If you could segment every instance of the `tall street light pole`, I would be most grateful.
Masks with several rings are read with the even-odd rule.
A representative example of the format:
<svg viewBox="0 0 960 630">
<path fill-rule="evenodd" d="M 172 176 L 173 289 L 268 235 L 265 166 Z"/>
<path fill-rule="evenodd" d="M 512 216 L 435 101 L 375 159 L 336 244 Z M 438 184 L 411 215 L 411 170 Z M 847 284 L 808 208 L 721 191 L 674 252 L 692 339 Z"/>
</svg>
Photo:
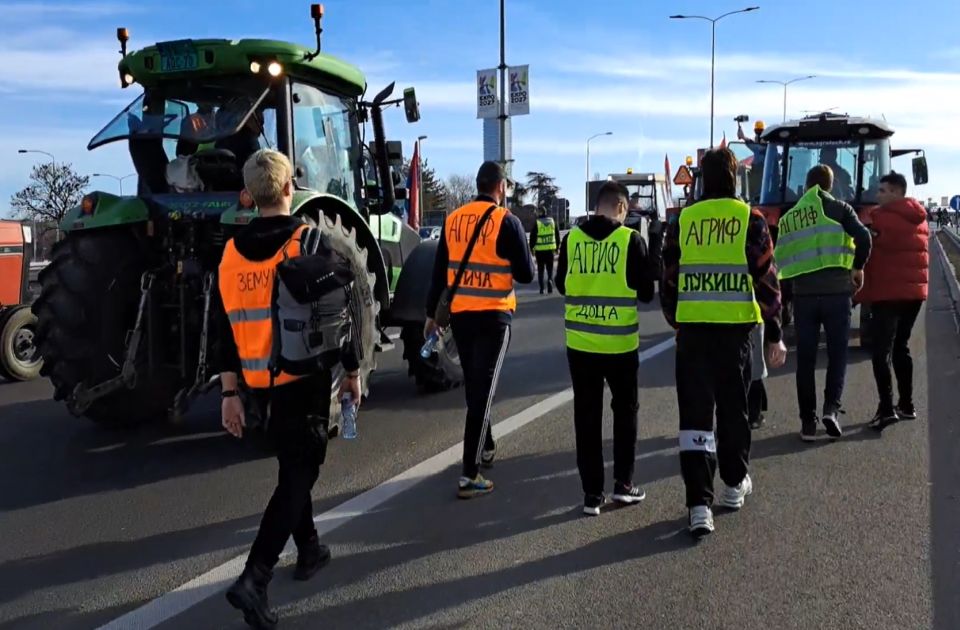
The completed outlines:
<svg viewBox="0 0 960 630">
<path fill-rule="evenodd" d="M 750 12 L 760 9 L 757 5 L 743 9 L 726 13 L 715 18 L 711 18 L 697 15 L 671 15 L 669 19 L 701 19 L 711 22 L 711 89 L 710 134 L 710 148 L 714 148 L 714 114 L 715 92 L 715 33 L 716 23 L 724 18 L 734 14 Z"/>
<path fill-rule="evenodd" d="M 499 73 L 499 99 L 500 103 L 499 114 L 499 161 L 505 170 L 508 168 L 505 143 L 506 143 L 506 123 L 508 115 L 506 101 L 506 72 L 507 66 L 505 60 L 505 0 L 500 0 L 500 63 L 498 67 Z"/>
<path fill-rule="evenodd" d="M 590 175 L 590 142 L 594 139 L 600 137 L 613 135 L 613 131 L 608 131 L 593 135 L 586 140 L 586 173 L 585 184 L 586 188 L 585 197 L 585 214 L 589 214 L 589 184 L 591 176 Z"/>
<path fill-rule="evenodd" d="M 119 192 L 120 196 L 123 196 L 123 192 L 122 183 L 124 179 L 131 177 L 136 176 L 136 173 L 133 173 L 120 177 L 111 174 L 101 173 L 93 173 L 91 177 L 104 177 L 113 179 L 117 181 L 119 186 Z"/>
<path fill-rule="evenodd" d="M 757 80 L 756 83 L 767 84 L 777 84 L 783 86 L 783 122 L 786 122 L 787 108 L 787 87 L 792 84 L 797 82 L 816 78 L 816 75 L 806 75 L 808 76 L 798 77 L 787 81 L 771 80 Z"/>
<path fill-rule="evenodd" d="M 418 189 L 419 201 L 418 205 L 421 219 L 425 219 L 424 181 L 422 164 L 423 164 L 422 142 L 429 137 L 425 135 L 419 135 L 417 141 L 417 151 L 418 161 L 417 168 L 419 176 Z"/>
</svg>

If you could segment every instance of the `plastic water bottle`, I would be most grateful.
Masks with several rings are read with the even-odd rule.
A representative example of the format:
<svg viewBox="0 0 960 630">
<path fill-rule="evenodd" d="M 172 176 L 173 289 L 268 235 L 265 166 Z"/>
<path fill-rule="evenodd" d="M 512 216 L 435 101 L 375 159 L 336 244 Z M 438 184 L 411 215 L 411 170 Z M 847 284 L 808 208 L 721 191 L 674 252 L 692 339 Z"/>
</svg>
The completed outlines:
<svg viewBox="0 0 960 630">
<path fill-rule="evenodd" d="M 341 400 L 342 436 L 345 439 L 355 439 L 357 436 L 357 407 L 350 393 L 345 393 Z"/>
<path fill-rule="evenodd" d="M 434 330 L 426 340 L 420 352 L 420 356 L 424 359 L 429 359 L 435 350 L 440 338 L 440 334 L 438 330 Z"/>
</svg>

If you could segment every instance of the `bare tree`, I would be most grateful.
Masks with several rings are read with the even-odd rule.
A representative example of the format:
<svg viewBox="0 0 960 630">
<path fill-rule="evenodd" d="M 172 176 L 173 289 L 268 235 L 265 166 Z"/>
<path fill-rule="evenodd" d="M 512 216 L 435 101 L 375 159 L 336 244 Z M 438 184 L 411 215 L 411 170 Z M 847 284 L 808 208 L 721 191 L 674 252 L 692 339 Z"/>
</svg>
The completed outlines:
<svg viewBox="0 0 960 630">
<path fill-rule="evenodd" d="M 474 180 L 470 176 L 464 175 L 454 174 L 449 176 L 446 182 L 446 190 L 448 201 L 447 205 L 451 210 L 459 207 L 467 203 L 474 197 L 476 188 Z"/>
<path fill-rule="evenodd" d="M 30 219 L 38 223 L 52 223 L 57 227 L 67 212 L 80 204 L 89 181 L 89 177 L 77 174 L 68 163 L 57 164 L 53 162 L 34 165 L 29 176 L 30 183 L 11 197 L 10 205 L 15 217 Z"/>
</svg>

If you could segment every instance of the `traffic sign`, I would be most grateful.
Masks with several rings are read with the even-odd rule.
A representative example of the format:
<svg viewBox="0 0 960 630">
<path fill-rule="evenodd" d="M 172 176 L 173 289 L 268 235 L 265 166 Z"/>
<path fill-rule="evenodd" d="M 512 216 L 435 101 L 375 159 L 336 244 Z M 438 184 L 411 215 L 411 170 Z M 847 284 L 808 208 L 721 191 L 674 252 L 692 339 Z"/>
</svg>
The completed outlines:
<svg viewBox="0 0 960 630">
<path fill-rule="evenodd" d="M 960 211 L 960 195 L 956 195 L 951 198 L 950 203 L 950 207 L 956 211 Z"/>
<path fill-rule="evenodd" d="M 681 165 L 678 170 L 673 180 L 673 183 L 679 186 L 688 186 L 693 184 L 693 177 L 689 168 L 685 165 Z"/>
</svg>

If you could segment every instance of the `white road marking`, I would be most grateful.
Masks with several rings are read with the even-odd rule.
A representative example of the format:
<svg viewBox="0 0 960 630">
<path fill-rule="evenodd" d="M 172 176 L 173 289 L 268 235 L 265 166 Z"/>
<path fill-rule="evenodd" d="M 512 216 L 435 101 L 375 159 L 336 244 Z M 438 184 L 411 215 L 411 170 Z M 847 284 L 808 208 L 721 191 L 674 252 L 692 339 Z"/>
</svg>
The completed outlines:
<svg viewBox="0 0 960 630">
<path fill-rule="evenodd" d="M 242 570 L 246 559 L 246 554 L 236 557 L 220 565 L 140 607 L 102 626 L 100 630 L 147 630 L 167 621 L 227 588 Z M 461 460 L 464 445 L 460 442 L 371 489 L 315 517 L 316 528 L 320 537 L 356 518 L 372 511 L 379 506 L 421 482 L 443 471 Z M 501 438 L 518 430 L 554 410 L 573 400 L 573 390 L 567 388 L 496 424 L 497 434 Z M 674 346 L 675 341 L 672 337 L 638 353 L 640 362 L 648 361 Z M 291 540 L 282 555 L 292 553 L 295 548 Z"/>
</svg>

